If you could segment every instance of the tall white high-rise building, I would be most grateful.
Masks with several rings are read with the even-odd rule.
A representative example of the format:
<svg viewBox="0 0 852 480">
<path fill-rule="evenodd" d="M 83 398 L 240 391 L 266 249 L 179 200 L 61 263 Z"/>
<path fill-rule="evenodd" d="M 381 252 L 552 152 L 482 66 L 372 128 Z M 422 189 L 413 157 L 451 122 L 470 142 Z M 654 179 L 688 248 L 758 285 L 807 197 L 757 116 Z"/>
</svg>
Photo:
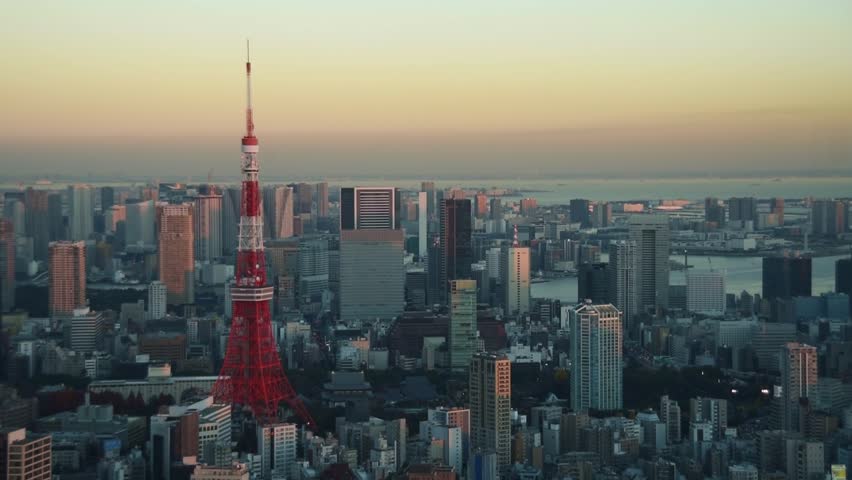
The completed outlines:
<svg viewBox="0 0 852 480">
<path fill-rule="evenodd" d="M 622 314 L 623 327 L 629 332 L 634 331 L 634 320 L 637 313 L 638 299 L 638 289 L 636 272 L 637 258 L 635 241 L 617 241 L 610 244 L 609 249 L 609 263 L 607 267 L 607 293 L 610 301 Z"/>
<path fill-rule="evenodd" d="M 781 375 L 783 402 L 783 429 L 791 431 L 799 431 L 800 421 L 799 415 L 800 411 L 799 404 L 801 399 L 809 399 L 813 402 L 817 393 L 818 380 L 817 363 L 817 352 L 815 347 L 808 345 L 792 342 L 784 344 L 781 350 Z"/>
<path fill-rule="evenodd" d="M 260 478 L 267 480 L 282 478 L 293 478 L 293 471 L 295 466 L 297 451 L 297 428 L 295 424 L 285 423 L 276 423 L 257 426 L 257 441 L 258 451 L 261 457 L 261 473 Z"/>
<path fill-rule="evenodd" d="M 94 216 L 94 189 L 88 185 L 72 185 L 68 187 L 69 215 L 69 221 L 70 239 L 75 241 L 82 240 L 88 240 L 91 235 L 94 231 L 94 226 L 93 222 Z"/>
<path fill-rule="evenodd" d="M 167 289 L 165 284 L 160 281 L 153 281 L 149 284 L 148 291 L 148 299 L 147 318 L 153 320 L 158 320 L 164 318 L 166 314 L 167 302 Z"/>
<path fill-rule="evenodd" d="M 611 304 L 601 305 L 583 303 L 569 311 L 571 328 L 571 351 L 572 365 L 570 374 L 571 390 L 571 407 L 577 411 L 585 411 L 589 409 L 604 410 L 617 410 L 622 408 L 622 390 L 623 386 L 622 373 L 622 325 L 621 312 Z"/>
<path fill-rule="evenodd" d="M 670 263 L 670 233 L 668 216 L 656 214 L 652 215 L 639 215 L 631 215 L 629 222 L 629 239 L 636 243 L 638 299 L 640 312 L 653 311 L 657 308 L 668 308 L 668 298 Z"/>
<path fill-rule="evenodd" d="M 264 231 L 264 236 L 268 238 L 279 239 L 292 237 L 294 233 L 293 229 L 294 207 L 294 195 L 292 187 L 277 185 L 266 186 L 263 191 Z"/>
<path fill-rule="evenodd" d="M 428 192 L 419 192 L 418 197 L 418 243 L 419 257 L 422 259 L 426 257 L 428 253 Z"/>
<path fill-rule="evenodd" d="M 156 208 L 153 200 L 129 202 L 126 205 L 125 217 L 126 245 L 130 246 L 132 245 L 153 246 L 157 244 L 155 231 Z"/>
<path fill-rule="evenodd" d="M 477 327 L 476 299 L 477 295 L 477 284 L 475 280 L 450 280 L 450 313 L 448 350 L 451 370 L 462 371 L 467 369 L 475 349 L 475 343 Z"/>
<path fill-rule="evenodd" d="M 520 316 L 529 312 L 530 308 L 530 252 L 528 247 L 520 247 L 517 238 L 517 227 L 516 227 L 514 243 L 508 248 L 504 272 L 505 276 L 504 281 L 505 314 L 511 316 Z"/>
<path fill-rule="evenodd" d="M 721 271 L 702 271 L 701 272 L 691 271 L 687 272 L 687 310 L 710 315 L 720 315 L 724 314 L 726 306 L 725 273 Z"/>
<path fill-rule="evenodd" d="M 222 256 L 222 196 L 216 193 L 195 196 L 194 202 L 194 212 L 193 219 L 194 225 L 195 259 L 203 262 L 210 262 Z"/>
<path fill-rule="evenodd" d="M 472 449 L 496 451 L 498 469 L 511 465 L 511 363 L 507 356 L 488 353 L 477 353 L 472 358 L 469 371 L 469 393 Z"/>
</svg>

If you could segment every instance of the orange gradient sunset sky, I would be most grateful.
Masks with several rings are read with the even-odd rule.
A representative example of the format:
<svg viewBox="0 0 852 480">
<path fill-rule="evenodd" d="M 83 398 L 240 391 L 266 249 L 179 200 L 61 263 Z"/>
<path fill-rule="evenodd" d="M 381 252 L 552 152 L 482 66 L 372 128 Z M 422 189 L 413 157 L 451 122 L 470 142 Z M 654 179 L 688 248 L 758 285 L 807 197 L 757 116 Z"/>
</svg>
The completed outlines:
<svg viewBox="0 0 852 480">
<path fill-rule="evenodd" d="M 617 172 L 635 174 L 681 168 L 685 171 L 751 171 L 852 170 L 852 4 L 849 0 L 647 1 L 362 1 L 176 2 L 36 1 L 5 2 L 0 40 L 5 68 L 0 78 L 0 166 L 7 177 L 11 167 L 25 176 L 101 171 L 142 175 L 161 167 L 178 176 L 212 167 L 227 173 L 242 129 L 244 38 L 252 39 L 257 131 L 274 174 L 312 175 L 337 174 L 425 174 L 432 168 L 456 167 L 465 176 L 491 168 L 495 174 L 520 175 L 528 168 L 544 174 Z"/>
</svg>

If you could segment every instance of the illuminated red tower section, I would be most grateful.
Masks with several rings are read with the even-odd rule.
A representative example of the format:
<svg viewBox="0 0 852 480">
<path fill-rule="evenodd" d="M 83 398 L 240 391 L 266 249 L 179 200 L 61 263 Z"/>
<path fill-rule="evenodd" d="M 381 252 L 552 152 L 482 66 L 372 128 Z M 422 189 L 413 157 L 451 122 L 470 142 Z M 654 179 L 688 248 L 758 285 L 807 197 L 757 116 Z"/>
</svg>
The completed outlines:
<svg viewBox="0 0 852 480">
<path fill-rule="evenodd" d="M 232 310 L 231 328 L 221 372 L 213 388 L 213 396 L 218 401 L 247 406 L 259 422 L 277 421 L 279 404 L 284 401 L 311 428 L 315 427 L 314 421 L 293 389 L 283 370 L 272 333 L 270 310 L 270 302 L 273 297 L 273 287 L 267 285 L 264 251 L 261 197 L 259 182 L 258 141 L 254 134 L 251 94 L 251 65 L 249 57 L 246 63 L 247 86 L 246 134 L 242 139 L 242 177 L 241 214 L 239 226 L 235 279 L 235 284 L 231 288 Z"/>
</svg>

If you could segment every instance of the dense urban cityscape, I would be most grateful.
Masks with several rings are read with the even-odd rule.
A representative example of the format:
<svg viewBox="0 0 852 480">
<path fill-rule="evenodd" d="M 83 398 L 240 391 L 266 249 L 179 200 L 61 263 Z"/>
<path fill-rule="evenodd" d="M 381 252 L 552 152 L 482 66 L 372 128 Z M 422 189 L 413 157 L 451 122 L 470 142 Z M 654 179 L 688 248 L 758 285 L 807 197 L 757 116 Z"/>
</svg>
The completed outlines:
<svg viewBox="0 0 852 480">
<path fill-rule="evenodd" d="M 71 154 L 55 152 L 75 173 L 28 171 L 24 154 L 0 148 L 0 480 L 845 480 L 852 463 L 852 191 L 839 174 L 823 190 L 772 170 L 761 176 L 692 178 L 672 162 L 669 180 L 678 190 L 662 190 L 652 174 L 634 179 L 605 174 L 581 191 L 571 168 L 539 185 L 487 174 L 474 178 L 421 165 L 430 175 L 401 177 L 365 170 L 362 177 L 346 177 L 333 170 L 318 176 L 265 176 L 264 121 L 253 113 L 271 94 L 253 96 L 253 63 L 247 42 L 245 64 L 233 64 L 245 80 L 243 130 L 234 132 L 229 172 L 194 160 L 195 179 L 152 167 L 145 178 L 116 171 L 78 172 Z M 824 149 L 814 141 L 807 149 L 841 155 L 840 168 L 852 166 L 842 147 Z"/>
</svg>

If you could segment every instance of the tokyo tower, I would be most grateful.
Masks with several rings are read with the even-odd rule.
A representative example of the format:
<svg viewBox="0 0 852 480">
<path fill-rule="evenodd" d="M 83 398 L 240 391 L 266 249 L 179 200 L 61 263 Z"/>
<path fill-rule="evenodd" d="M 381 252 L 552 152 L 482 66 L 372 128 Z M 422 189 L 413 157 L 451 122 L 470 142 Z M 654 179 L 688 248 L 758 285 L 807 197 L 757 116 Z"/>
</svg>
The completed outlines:
<svg viewBox="0 0 852 480">
<path fill-rule="evenodd" d="M 312 429 L 316 428 L 314 421 L 285 376 L 272 333 L 270 308 L 274 288 L 267 284 L 263 239 L 261 194 L 259 184 L 258 140 L 254 134 L 251 89 L 251 64 L 247 45 L 246 76 L 247 80 L 246 133 L 241 142 L 242 150 L 241 170 L 242 174 L 241 211 L 238 234 L 238 248 L 235 270 L 235 284 L 231 287 L 232 311 L 231 327 L 223 365 L 212 392 L 216 402 L 239 404 L 249 408 L 259 423 L 277 421 L 280 402 L 284 402 Z"/>
</svg>

